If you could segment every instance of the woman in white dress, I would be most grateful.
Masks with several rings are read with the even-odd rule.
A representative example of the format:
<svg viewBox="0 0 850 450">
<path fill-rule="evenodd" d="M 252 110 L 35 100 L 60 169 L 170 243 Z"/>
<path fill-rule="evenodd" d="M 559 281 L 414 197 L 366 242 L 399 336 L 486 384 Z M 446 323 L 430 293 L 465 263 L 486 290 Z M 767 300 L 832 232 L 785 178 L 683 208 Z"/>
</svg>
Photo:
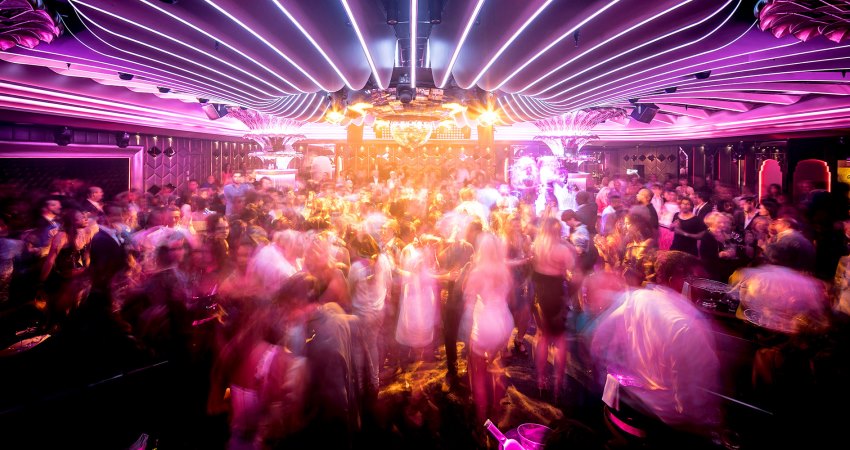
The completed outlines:
<svg viewBox="0 0 850 450">
<path fill-rule="evenodd" d="M 436 263 L 435 254 L 431 246 L 422 243 L 422 238 L 406 246 L 402 251 L 399 273 L 402 277 L 402 292 L 399 303 L 399 316 L 396 331 L 396 342 L 415 351 L 420 358 L 424 357 L 426 349 L 430 347 L 434 338 L 435 324 L 437 309 L 436 284 L 434 276 Z"/>
<path fill-rule="evenodd" d="M 508 304 L 508 297 L 511 292 L 511 274 L 507 266 L 505 249 L 500 239 L 491 233 L 484 233 L 478 239 L 478 244 L 472 267 L 463 289 L 466 307 L 471 310 L 472 323 L 470 336 L 469 369 L 471 389 L 478 419 L 483 422 L 499 405 L 504 392 L 504 385 L 498 363 L 501 351 L 506 347 L 514 327 L 514 322 Z"/>
</svg>

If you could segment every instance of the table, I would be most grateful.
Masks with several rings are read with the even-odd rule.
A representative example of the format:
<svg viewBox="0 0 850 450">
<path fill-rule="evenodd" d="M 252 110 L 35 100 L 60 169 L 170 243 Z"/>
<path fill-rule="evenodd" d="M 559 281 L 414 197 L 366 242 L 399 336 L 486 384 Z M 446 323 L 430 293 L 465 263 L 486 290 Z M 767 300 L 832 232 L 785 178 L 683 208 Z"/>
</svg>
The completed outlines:
<svg viewBox="0 0 850 450">
<path fill-rule="evenodd" d="M 5 349 L 0 350 L 0 357 L 15 355 L 31 349 L 37 346 L 51 337 L 51 334 L 44 334 L 24 339 L 11 345 Z"/>
</svg>

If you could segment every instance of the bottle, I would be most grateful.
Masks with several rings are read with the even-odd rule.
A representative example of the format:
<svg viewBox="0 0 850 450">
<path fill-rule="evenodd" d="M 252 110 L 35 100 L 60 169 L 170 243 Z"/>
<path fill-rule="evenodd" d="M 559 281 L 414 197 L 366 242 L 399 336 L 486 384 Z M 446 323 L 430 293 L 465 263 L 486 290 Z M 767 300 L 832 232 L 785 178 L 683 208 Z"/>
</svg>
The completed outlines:
<svg viewBox="0 0 850 450">
<path fill-rule="evenodd" d="M 494 436 L 499 443 L 502 450 L 524 450 L 524 447 L 516 440 L 507 438 L 498 428 L 495 424 L 494 424 L 488 419 L 484 425 L 487 430 Z"/>
</svg>

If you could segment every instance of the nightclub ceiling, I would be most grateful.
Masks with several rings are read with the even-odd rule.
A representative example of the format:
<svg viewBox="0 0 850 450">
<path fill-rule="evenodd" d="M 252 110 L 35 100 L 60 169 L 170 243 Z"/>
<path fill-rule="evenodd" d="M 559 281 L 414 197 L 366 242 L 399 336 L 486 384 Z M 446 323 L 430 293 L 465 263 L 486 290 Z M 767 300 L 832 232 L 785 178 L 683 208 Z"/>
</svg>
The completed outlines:
<svg viewBox="0 0 850 450">
<path fill-rule="evenodd" d="M 306 136 L 339 136 L 343 125 L 412 114 L 428 115 L 450 103 L 467 109 L 454 117 L 459 125 L 480 125 L 483 112 L 496 112 L 497 138 L 531 138 L 539 123 L 580 110 L 619 108 L 626 112 L 593 128 L 601 139 L 610 141 L 695 139 L 850 128 L 850 38 L 850 1 L 844 0 L 365 0 L 0 0 L 0 108 L 225 135 L 243 135 L 246 126 L 225 113 L 236 106 L 304 123 Z"/>
</svg>

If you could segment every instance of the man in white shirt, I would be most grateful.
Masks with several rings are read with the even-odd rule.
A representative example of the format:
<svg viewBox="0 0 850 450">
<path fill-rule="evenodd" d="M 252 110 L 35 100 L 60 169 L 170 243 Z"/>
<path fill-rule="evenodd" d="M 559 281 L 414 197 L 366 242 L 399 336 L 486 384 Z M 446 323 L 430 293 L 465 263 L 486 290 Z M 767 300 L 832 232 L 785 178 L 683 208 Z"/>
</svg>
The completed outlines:
<svg viewBox="0 0 850 450">
<path fill-rule="evenodd" d="M 379 377 L 383 359 L 378 347 L 378 340 L 383 324 L 386 299 L 391 287 L 392 279 L 392 265 L 385 255 L 380 253 L 379 245 L 371 236 L 361 231 L 351 244 L 352 248 L 352 264 L 349 272 L 348 283 L 354 315 L 361 319 L 361 332 L 368 359 L 370 387 L 368 394 L 372 400 L 376 399 L 379 387 Z"/>
<path fill-rule="evenodd" d="M 611 234 L 615 229 L 618 212 L 622 211 L 624 208 L 620 195 L 614 192 L 611 192 L 608 197 L 608 205 L 603 211 L 600 220 L 600 226 L 599 233 L 604 236 Z"/>
</svg>

